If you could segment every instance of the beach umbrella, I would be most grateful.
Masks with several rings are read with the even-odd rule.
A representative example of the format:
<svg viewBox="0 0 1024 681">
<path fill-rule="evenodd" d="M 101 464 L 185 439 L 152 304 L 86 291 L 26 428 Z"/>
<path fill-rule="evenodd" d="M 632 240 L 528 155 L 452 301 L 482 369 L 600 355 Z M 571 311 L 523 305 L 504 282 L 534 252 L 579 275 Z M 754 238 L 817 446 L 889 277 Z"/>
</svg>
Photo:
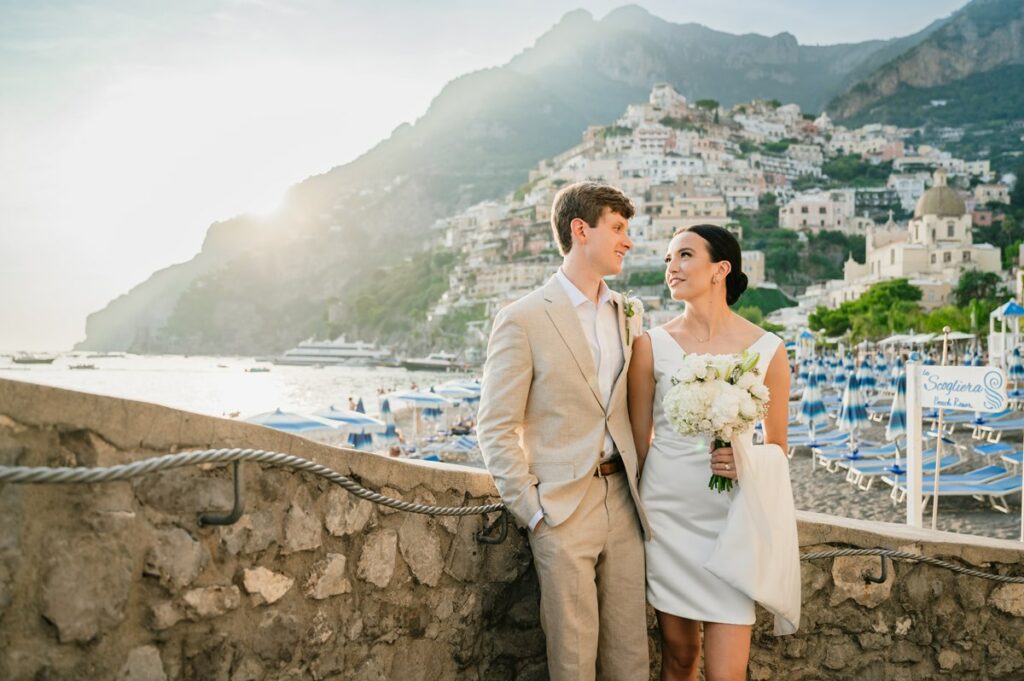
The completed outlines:
<svg viewBox="0 0 1024 681">
<path fill-rule="evenodd" d="M 1019 381 L 1024 379 L 1024 358 L 1022 358 L 1020 347 L 1018 347 L 1013 350 L 1009 367 L 1009 376 L 1014 382 L 1014 386 L 1015 388 L 1019 387 Z"/>
<path fill-rule="evenodd" d="M 807 380 L 809 371 L 809 359 L 805 358 L 800 360 L 798 373 L 797 378 L 798 382 L 805 384 Z"/>
<path fill-rule="evenodd" d="M 905 375 L 905 363 L 902 357 L 897 357 L 889 378 L 890 387 L 895 390 L 899 379 L 901 375 Z"/>
<path fill-rule="evenodd" d="M 810 440 L 815 441 L 815 425 L 826 423 L 828 419 L 825 407 L 821 397 L 820 384 L 817 373 L 811 373 L 800 402 L 799 421 L 808 425 Z"/>
<path fill-rule="evenodd" d="M 404 402 L 413 408 L 416 412 L 414 420 L 415 430 L 415 437 L 419 438 L 419 424 L 421 416 L 431 419 L 438 418 L 445 407 L 451 405 L 450 401 L 444 397 L 435 393 L 408 390 L 393 393 L 388 396 L 391 401 Z"/>
<path fill-rule="evenodd" d="M 347 441 L 353 449 L 364 449 L 372 445 L 373 438 L 370 433 L 353 432 L 349 434 Z"/>
<path fill-rule="evenodd" d="M 338 425 L 329 420 L 315 416 L 283 411 L 279 408 L 271 412 L 266 412 L 249 417 L 244 421 L 290 433 L 299 433 L 317 430 L 337 429 Z"/>
<path fill-rule="evenodd" d="M 979 351 L 974 357 L 972 362 L 972 366 L 983 366 L 984 361 L 983 354 Z"/>
<path fill-rule="evenodd" d="M 816 380 L 819 387 L 819 389 L 827 383 L 828 377 L 825 360 L 820 358 L 814 365 L 812 373 Z"/>
<path fill-rule="evenodd" d="M 314 413 L 316 417 L 334 422 L 339 427 L 349 430 L 357 430 L 364 432 L 370 429 L 381 429 L 386 425 L 383 421 L 369 416 L 362 412 L 344 409 L 337 409 L 333 405 L 325 409 Z"/>
<path fill-rule="evenodd" d="M 867 392 L 875 389 L 876 384 L 876 380 L 869 361 L 866 356 L 856 374 L 859 386 L 862 392 Z"/>
<path fill-rule="evenodd" d="M 381 401 L 380 412 L 381 418 L 385 424 L 384 432 L 379 437 L 380 441 L 387 446 L 398 442 L 398 438 L 397 431 L 389 401 L 386 397 Z"/>
<path fill-rule="evenodd" d="M 888 363 L 884 354 L 880 352 L 876 354 L 874 367 L 876 380 L 876 386 L 881 387 L 888 377 L 889 368 Z"/>
<path fill-rule="evenodd" d="M 360 396 L 354 411 L 365 414 L 366 412 L 363 400 Z"/>
<path fill-rule="evenodd" d="M 859 378 L 857 374 L 851 374 L 842 398 L 841 407 L 837 424 L 840 429 L 851 433 L 850 444 L 850 449 L 856 453 L 856 432 L 858 427 L 869 422 L 867 407 L 860 388 Z"/>
<path fill-rule="evenodd" d="M 962 366 L 972 366 L 973 356 L 971 352 L 966 352 L 963 357 Z"/>
<path fill-rule="evenodd" d="M 431 392 L 437 394 L 454 401 L 467 401 L 475 397 L 479 399 L 479 390 L 475 391 L 470 388 L 451 384 L 442 384 L 431 387 Z"/>
<path fill-rule="evenodd" d="M 906 434 L 907 428 L 906 420 L 907 416 L 906 411 L 906 373 L 904 369 L 898 376 L 895 383 L 895 394 L 893 399 L 889 417 L 889 421 L 885 432 L 887 440 L 893 440 L 899 436 Z"/>
</svg>

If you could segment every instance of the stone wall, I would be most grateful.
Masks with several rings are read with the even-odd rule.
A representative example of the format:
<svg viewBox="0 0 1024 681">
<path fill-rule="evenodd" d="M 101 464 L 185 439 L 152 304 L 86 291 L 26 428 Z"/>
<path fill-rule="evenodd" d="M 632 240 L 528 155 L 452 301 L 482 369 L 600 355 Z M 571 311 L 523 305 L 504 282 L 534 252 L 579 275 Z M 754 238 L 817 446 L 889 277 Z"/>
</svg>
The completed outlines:
<svg viewBox="0 0 1024 681">
<path fill-rule="evenodd" d="M 227 681 L 297 679 L 499 680 L 544 678 L 544 638 L 538 623 L 537 588 L 526 541 L 513 530 L 504 545 L 476 544 L 481 517 L 437 518 L 396 512 L 361 501 L 316 476 L 244 464 L 247 512 L 234 526 L 199 528 L 197 514 L 231 507 L 230 465 L 177 469 L 117 483 L 66 486 L 0 485 L 0 679 L 223 679 Z M 1024 678 L 1024 586 L 1002 586 L 931 567 L 897 563 L 884 585 L 865 585 L 862 572 L 879 570 L 877 557 L 803 562 L 804 610 L 801 633 L 791 637 L 772 638 L 769 617 L 759 612 L 751 663 L 752 679 L 819 679 Z M 57 466 L 106 466 L 188 449 L 241 446 L 286 452 L 325 464 L 393 497 L 446 505 L 483 504 L 496 500 L 489 476 L 469 469 L 403 462 L 322 445 L 255 426 L 134 402 L 0 380 L 0 465 Z M 917 551 L 992 571 L 1024 574 L 1017 544 L 802 513 L 799 532 L 804 552 L 835 546 L 879 546 Z M 652 617 L 651 646 L 657 661 L 657 636 Z"/>
</svg>

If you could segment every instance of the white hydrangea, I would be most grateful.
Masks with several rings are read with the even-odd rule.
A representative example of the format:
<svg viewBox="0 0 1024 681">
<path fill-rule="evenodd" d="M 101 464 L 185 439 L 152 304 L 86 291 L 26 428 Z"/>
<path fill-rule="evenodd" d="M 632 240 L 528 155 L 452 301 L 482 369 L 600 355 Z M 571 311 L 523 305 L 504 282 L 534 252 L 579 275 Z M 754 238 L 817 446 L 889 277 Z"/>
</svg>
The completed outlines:
<svg viewBox="0 0 1024 681">
<path fill-rule="evenodd" d="M 680 369 L 673 378 L 673 386 L 666 394 L 662 404 L 674 429 L 684 435 L 699 435 L 730 441 L 753 426 L 756 421 L 764 418 L 767 412 L 769 392 L 762 382 L 757 367 L 758 356 L 745 353 L 741 355 L 686 355 Z"/>
</svg>

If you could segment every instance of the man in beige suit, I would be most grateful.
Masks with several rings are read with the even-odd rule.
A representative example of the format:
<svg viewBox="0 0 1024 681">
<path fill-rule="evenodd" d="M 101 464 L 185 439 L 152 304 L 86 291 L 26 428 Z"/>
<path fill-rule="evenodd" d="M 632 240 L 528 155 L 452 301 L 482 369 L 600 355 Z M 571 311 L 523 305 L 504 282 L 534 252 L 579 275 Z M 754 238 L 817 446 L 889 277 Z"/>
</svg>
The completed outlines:
<svg viewBox="0 0 1024 681">
<path fill-rule="evenodd" d="M 552 681 L 608 679 L 646 681 L 649 675 L 646 623 L 643 533 L 648 532 L 637 491 L 638 466 L 626 405 L 626 377 L 636 318 L 628 318 L 627 301 L 607 287 L 602 278 L 620 273 L 624 256 L 633 245 L 628 235 L 628 219 L 635 213 L 631 201 L 617 189 L 594 183 L 579 183 L 565 187 L 555 198 L 550 221 L 564 261 L 557 274 L 544 286 L 503 309 L 495 319 L 485 366 L 478 424 L 479 439 L 484 459 L 507 508 L 520 525 L 527 528 L 541 590 L 541 623 L 546 635 L 549 672 Z"/>
</svg>

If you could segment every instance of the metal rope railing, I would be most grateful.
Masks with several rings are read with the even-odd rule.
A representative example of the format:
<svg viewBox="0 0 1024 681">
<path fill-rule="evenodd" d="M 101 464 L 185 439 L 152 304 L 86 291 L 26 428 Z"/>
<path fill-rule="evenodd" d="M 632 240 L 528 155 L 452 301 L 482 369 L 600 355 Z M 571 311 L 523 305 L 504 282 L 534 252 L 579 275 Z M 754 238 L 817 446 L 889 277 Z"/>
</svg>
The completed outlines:
<svg viewBox="0 0 1024 681">
<path fill-rule="evenodd" d="M 160 471 L 201 464 L 218 463 L 233 463 L 235 497 L 233 510 L 227 516 L 200 515 L 200 525 L 229 525 L 239 519 L 243 511 L 241 472 L 238 465 L 243 462 L 271 465 L 313 474 L 340 486 L 355 496 L 373 503 L 403 511 L 428 515 L 465 516 L 500 512 L 501 516 L 476 536 L 479 542 L 493 544 L 502 543 L 508 536 L 508 513 L 503 504 L 497 503 L 482 505 L 438 506 L 395 499 L 366 488 L 351 478 L 323 465 L 293 455 L 257 449 L 223 448 L 171 454 L 131 463 L 97 468 L 0 466 L 0 483 L 29 484 L 87 484 L 120 481 Z M 880 556 L 882 560 L 882 577 L 865 576 L 866 581 L 877 583 L 885 581 L 887 573 L 886 559 L 926 564 L 946 569 L 956 573 L 1003 583 L 1024 583 L 1024 578 L 983 572 L 929 556 L 881 548 L 843 548 L 801 554 L 802 561 L 849 556 Z M 498 536 L 489 536 L 496 525 L 499 531 Z"/>
</svg>

